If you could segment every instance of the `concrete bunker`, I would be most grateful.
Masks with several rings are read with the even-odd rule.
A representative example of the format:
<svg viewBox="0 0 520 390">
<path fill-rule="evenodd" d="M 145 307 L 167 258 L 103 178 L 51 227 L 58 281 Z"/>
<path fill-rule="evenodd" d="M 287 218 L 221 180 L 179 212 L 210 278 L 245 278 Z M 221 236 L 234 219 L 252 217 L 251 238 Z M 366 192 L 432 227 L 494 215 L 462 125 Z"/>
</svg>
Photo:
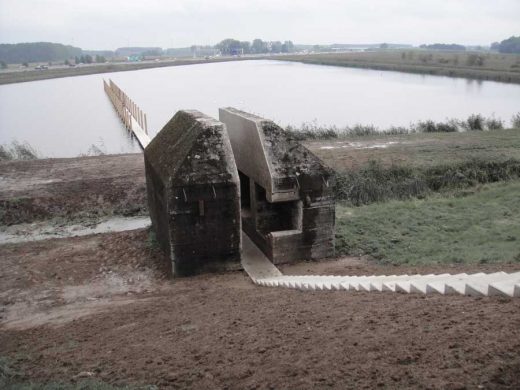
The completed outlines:
<svg viewBox="0 0 520 390">
<path fill-rule="evenodd" d="M 197 111 L 179 111 L 163 128 L 144 150 L 148 202 L 150 215 L 157 239 L 163 251 L 170 256 L 174 275 L 184 276 L 206 271 L 214 271 L 240 268 L 241 234 L 240 201 L 240 182 L 226 128 L 222 123 Z"/>
<path fill-rule="evenodd" d="M 335 202 L 333 193 L 334 177 L 332 170 L 324 166 L 318 158 L 302 145 L 288 136 L 284 130 L 271 121 L 233 108 L 220 108 L 218 119 L 226 125 L 239 174 L 241 193 L 241 214 L 243 230 L 274 264 L 305 259 L 317 259 L 332 256 L 334 252 Z"/>
</svg>

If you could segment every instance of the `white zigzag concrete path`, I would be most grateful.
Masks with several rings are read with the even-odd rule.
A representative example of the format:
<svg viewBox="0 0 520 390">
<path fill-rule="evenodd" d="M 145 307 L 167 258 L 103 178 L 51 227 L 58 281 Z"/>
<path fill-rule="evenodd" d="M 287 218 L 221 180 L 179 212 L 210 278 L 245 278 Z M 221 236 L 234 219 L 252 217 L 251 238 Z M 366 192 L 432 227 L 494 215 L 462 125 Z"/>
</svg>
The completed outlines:
<svg viewBox="0 0 520 390">
<path fill-rule="evenodd" d="M 520 297 L 520 272 L 510 273 L 501 272 L 468 274 L 464 273 L 453 275 L 446 273 L 442 274 L 414 275 L 331 276 L 299 275 L 283 275 L 248 237 L 243 233 L 243 242 L 242 265 L 254 283 L 260 286 L 286 288 L 315 291 L 320 290 L 328 290 L 394 292 L 428 294 L 436 293 L 445 295 L 456 294 L 475 296 L 495 296 Z"/>
</svg>

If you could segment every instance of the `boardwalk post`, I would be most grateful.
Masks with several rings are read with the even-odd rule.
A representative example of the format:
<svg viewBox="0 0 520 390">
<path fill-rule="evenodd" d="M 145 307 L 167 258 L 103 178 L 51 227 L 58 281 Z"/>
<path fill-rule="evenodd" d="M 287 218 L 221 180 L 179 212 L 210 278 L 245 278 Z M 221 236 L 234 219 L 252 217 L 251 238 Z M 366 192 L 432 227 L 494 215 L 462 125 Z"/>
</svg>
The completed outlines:
<svg viewBox="0 0 520 390">
<path fill-rule="evenodd" d="M 150 141 L 148 133 L 146 114 L 110 79 L 107 81 L 103 80 L 103 84 L 104 90 L 111 102 L 116 112 L 126 129 L 132 132 L 132 133 L 137 139 L 142 147 L 145 148 Z M 135 121 L 136 126 L 133 125 Z"/>
</svg>

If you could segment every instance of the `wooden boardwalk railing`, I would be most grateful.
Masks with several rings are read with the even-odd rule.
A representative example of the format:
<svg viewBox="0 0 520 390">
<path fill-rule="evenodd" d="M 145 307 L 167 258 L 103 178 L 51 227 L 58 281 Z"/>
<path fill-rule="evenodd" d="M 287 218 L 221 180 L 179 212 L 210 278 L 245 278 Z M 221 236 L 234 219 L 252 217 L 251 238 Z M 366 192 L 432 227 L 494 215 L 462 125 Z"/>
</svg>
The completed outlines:
<svg viewBox="0 0 520 390">
<path fill-rule="evenodd" d="M 127 129 L 133 133 L 143 148 L 147 146 L 150 141 L 150 137 L 148 135 L 147 117 L 145 113 L 110 79 L 108 83 L 104 80 L 103 81 L 105 91 L 112 103 L 119 117 Z"/>
</svg>

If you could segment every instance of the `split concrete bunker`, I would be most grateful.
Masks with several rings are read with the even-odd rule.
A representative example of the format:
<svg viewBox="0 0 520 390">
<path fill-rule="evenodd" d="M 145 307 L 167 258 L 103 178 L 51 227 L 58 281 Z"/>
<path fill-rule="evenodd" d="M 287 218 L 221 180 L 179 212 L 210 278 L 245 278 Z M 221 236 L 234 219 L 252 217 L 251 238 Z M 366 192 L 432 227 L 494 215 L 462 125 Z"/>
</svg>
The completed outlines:
<svg viewBox="0 0 520 390">
<path fill-rule="evenodd" d="M 219 118 L 227 127 L 240 179 L 241 193 L 241 211 L 243 230 L 274 264 L 307 259 L 318 259 L 332 256 L 334 252 L 335 202 L 333 194 L 334 178 L 332 170 L 324 166 L 320 160 L 300 143 L 287 136 L 286 132 L 272 121 L 232 108 L 221 108 L 219 112 Z"/>
<path fill-rule="evenodd" d="M 206 271 L 214 271 L 240 268 L 241 232 L 239 179 L 228 136 L 223 124 L 197 111 L 179 111 L 162 129 L 146 148 L 144 153 L 149 211 L 153 226 L 159 243 L 164 252 L 168 254 L 172 262 L 172 270 L 174 275 L 184 276 Z"/>
<path fill-rule="evenodd" d="M 224 108 L 219 111 L 220 122 L 196 111 L 179 111 L 159 133 L 145 150 L 145 165 L 149 208 L 153 226 L 162 249 L 169 255 L 175 275 L 188 275 L 201 272 L 240 268 L 241 240 L 242 229 L 274 264 L 310 259 L 318 259 L 332 256 L 334 252 L 335 203 L 333 194 L 334 178 L 332 170 L 324 166 L 319 159 L 303 146 L 288 136 L 285 131 L 271 121 L 231 108 Z"/>
</svg>

